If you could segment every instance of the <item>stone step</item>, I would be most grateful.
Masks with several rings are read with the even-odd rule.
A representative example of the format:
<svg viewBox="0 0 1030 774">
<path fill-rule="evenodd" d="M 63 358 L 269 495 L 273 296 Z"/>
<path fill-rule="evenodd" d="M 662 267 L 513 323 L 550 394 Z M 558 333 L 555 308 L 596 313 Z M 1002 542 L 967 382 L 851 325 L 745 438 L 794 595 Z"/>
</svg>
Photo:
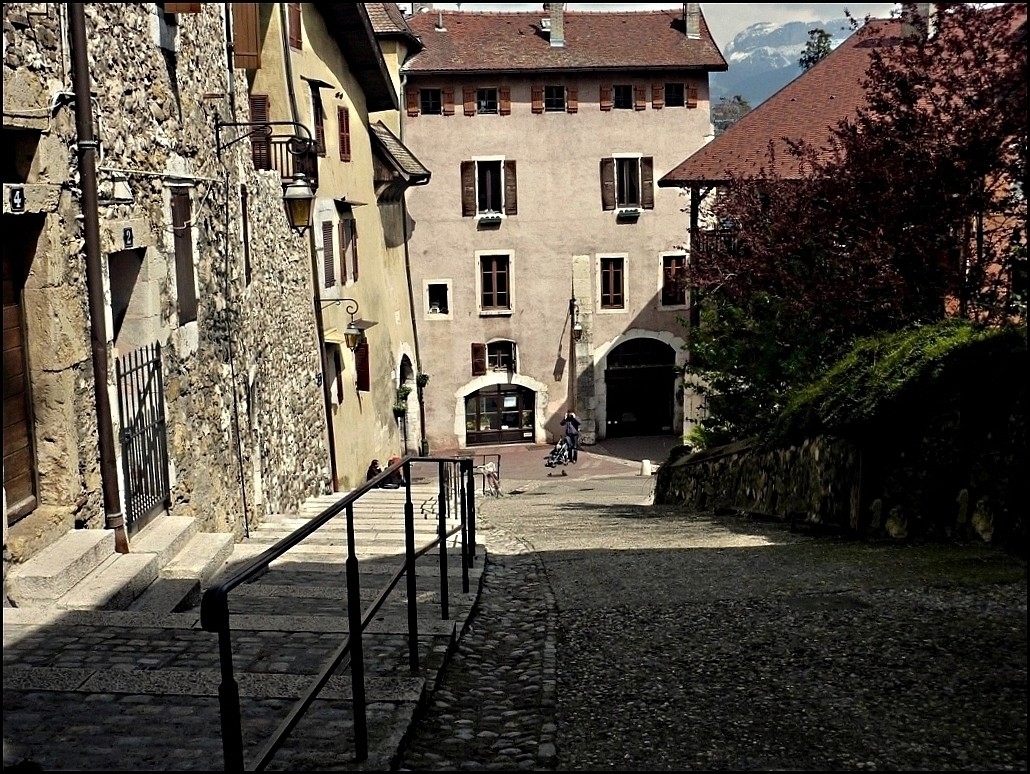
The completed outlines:
<svg viewBox="0 0 1030 774">
<path fill-rule="evenodd" d="M 157 555 L 152 553 L 122 554 L 113 553 L 97 568 L 56 601 L 56 607 L 63 609 L 88 610 L 104 610 L 125 609 L 152 583 L 158 578 L 159 570 Z"/>
<path fill-rule="evenodd" d="M 161 568 L 161 577 L 168 579 L 198 579 L 202 586 L 206 586 L 212 577 L 219 573 L 233 554 L 235 543 L 232 535 L 225 533 L 196 533 L 178 554 Z"/>
<path fill-rule="evenodd" d="M 8 572 L 5 584 L 8 597 L 13 604 L 20 607 L 52 605 L 98 567 L 114 553 L 114 535 L 110 530 L 71 530 L 51 545 L 22 564 L 15 566 Z"/>
</svg>

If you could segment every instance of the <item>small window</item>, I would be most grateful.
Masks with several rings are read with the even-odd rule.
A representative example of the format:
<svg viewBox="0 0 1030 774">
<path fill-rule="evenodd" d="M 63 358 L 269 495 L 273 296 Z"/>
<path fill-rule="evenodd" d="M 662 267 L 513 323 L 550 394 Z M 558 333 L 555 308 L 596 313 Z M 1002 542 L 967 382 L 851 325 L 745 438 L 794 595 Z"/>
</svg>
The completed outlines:
<svg viewBox="0 0 1030 774">
<path fill-rule="evenodd" d="M 442 114 L 443 105 L 442 100 L 442 91 L 438 88 L 420 89 L 420 113 L 436 115 Z"/>
<path fill-rule="evenodd" d="M 686 257 L 683 253 L 674 255 L 666 255 L 662 257 L 663 267 L 661 305 L 666 306 L 685 306 L 687 302 Z"/>
<path fill-rule="evenodd" d="M 500 161 L 485 161 L 477 163 L 477 213 L 500 213 L 502 208 L 502 173 Z"/>
<path fill-rule="evenodd" d="M 664 102 L 666 107 L 684 107 L 685 103 L 684 83 L 666 83 L 664 89 Z"/>
<path fill-rule="evenodd" d="M 564 86 L 558 86 L 553 85 L 549 86 L 545 86 L 544 101 L 545 111 L 552 112 L 564 112 L 566 109 L 566 91 Z"/>
<path fill-rule="evenodd" d="M 505 371 L 515 371 L 515 343 L 511 341 L 499 341 L 487 343 L 487 362 L 489 367 L 494 370 Z"/>
<path fill-rule="evenodd" d="M 480 259 L 481 309 L 485 311 L 490 310 L 510 310 L 509 275 L 509 255 L 482 255 Z"/>
<path fill-rule="evenodd" d="M 629 110 L 634 108 L 634 94 L 632 85 L 618 84 L 613 87 L 613 107 L 616 109 L 624 109 Z"/>
<path fill-rule="evenodd" d="M 478 88 L 476 94 L 476 112 L 479 114 L 498 114 L 498 92 L 496 88 Z"/>
<path fill-rule="evenodd" d="M 600 277 L 601 283 L 600 304 L 602 309 L 621 309 L 625 307 L 624 292 L 624 259 L 620 257 L 601 257 L 600 262 Z"/>
<path fill-rule="evenodd" d="M 449 315 L 449 286 L 445 283 L 427 283 L 427 313 L 430 315 Z"/>
<path fill-rule="evenodd" d="M 244 281 L 246 286 L 250 286 L 252 279 L 252 261 L 250 231 L 249 200 L 249 193 L 246 185 L 242 184 L 239 187 L 239 192 L 241 207 L 242 235 L 242 241 L 244 264 Z"/>
<path fill-rule="evenodd" d="M 351 137 L 349 117 L 349 108 L 342 106 L 338 106 L 338 133 L 339 155 L 341 161 L 346 162 L 351 161 Z"/>
</svg>

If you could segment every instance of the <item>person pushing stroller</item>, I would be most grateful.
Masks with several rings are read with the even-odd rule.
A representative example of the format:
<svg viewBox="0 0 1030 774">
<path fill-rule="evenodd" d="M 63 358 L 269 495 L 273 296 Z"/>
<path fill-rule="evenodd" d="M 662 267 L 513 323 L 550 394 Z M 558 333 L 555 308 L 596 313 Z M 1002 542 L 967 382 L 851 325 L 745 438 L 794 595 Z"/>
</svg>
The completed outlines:
<svg viewBox="0 0 1030 774">
<path fill-rule="evenodd" d="M 565 429 L 565 436 L 569 449 L 570 461 L 575 464 L 578 460 L 578 455 L 580 432 L 580 421 L 572 410 L 566 412 L 564 417 L 560 423 Z"/>
</svg>

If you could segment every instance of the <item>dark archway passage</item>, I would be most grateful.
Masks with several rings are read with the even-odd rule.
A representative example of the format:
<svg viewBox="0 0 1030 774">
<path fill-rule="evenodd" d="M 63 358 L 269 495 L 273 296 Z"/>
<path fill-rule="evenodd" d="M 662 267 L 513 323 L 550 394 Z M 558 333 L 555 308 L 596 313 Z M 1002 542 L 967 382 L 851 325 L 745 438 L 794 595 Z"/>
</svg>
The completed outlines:
<svg viewBox="0 0 1030 774">
<path fill-rule="evenodd" d="M 676 382 L 675 352 L 672 347 L 656 339 L 636 338 L 619 345 L 608 355 L 605 376 L 607 396 L 605 438 L 672 433 Z"/>
</svg>

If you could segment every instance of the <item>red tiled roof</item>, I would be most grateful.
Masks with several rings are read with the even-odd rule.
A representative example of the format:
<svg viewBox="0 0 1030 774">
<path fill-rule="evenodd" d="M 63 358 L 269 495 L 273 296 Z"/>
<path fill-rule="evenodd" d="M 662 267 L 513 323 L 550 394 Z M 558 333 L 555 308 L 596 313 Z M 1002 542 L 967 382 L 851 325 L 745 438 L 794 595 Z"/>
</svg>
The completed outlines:
<svg viewBox="0 0 1030 774">
<path fill-rule="evenodd" d="M 866 74 L 870 51 L 878 47 L 898 44 L 902 23 L 896 19 L 871 20 L 850 36 L 820 62 L 763 102 L 660 179 L 658 187 L 679 187 L 695 183 L 726 182 L 734 175 L 755 176 L 762 168 L 788 178 L 799 176 L 797 161 L 787 153 L 784 137 L 797 141 L 803 140 L 821 148 L 828 142 L 831 128 L 844 118 L 853 116 L 866 99 L 861 83 Z M 772 165 L 769 158 L 770 142 L 776 149 L 776 164 Z"/>
<path fill-rule="evenodd" d="M 547 12 L 495 12 L 439 11 L 435 9 L 406 18 L 409 26 L 427 48 L 404 65 L 407 71 L 417 73 L 497 72 L 578 70 L 691 69 L 707 71 L 726 71 L 727 64 L 712 37 L 702 14 L 700 20 L 700 38 L 686 38 L 681 9 L 644 12 L 564 12 L 565 47 L 551 47 L 549 33 L 542 29 L 541 20 L 547 17 Z M 435 29 L 441 14 L 446 33 Z"/>
</svg>

